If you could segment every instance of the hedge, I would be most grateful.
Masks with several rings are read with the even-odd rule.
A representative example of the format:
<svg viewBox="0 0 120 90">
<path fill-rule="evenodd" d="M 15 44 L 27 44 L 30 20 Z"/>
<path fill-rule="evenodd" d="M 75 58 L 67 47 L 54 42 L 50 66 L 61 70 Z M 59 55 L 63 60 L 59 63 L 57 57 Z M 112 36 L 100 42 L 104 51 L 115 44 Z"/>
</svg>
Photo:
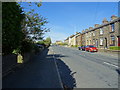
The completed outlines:
<svg viewBox="0 0 120 90">
<path fill-rule="evenodd" d="M 120 50 L 120 46 L 112 46 L 108 49 L 115 50 Z"/>
</svg>

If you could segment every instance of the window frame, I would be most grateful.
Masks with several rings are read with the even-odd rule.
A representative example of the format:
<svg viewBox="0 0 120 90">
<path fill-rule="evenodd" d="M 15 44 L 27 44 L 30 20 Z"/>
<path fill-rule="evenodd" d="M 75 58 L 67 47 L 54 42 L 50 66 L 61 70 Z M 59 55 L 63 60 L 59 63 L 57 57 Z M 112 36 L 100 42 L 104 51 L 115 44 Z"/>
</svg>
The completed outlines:
<svg viewBox="0 0 120 90">
<path fill-rule="evenodd" d="M 110 46 L 115 46 L 115 36 L 110 36 Z"/>
<path fill-rule="evenodd" d="M 115 30 L 115 24 L 113 22 L 111 25 L 111 32 L 114 32 Z"/>
<path fill-rule="evenodd" d="M 100 28 L 100 35 L 103 35 L 104 31 L 103 32 L 103 28 Z M 102 32 L 102 33 L 101 34 L 101 32 Z"/>
<path fill-rule="evenodd" d="M 105 45 L 103 44 L 104 42 L 104 38 L 100 38 L 100 46 L 101 46 Z"/>
</svg>

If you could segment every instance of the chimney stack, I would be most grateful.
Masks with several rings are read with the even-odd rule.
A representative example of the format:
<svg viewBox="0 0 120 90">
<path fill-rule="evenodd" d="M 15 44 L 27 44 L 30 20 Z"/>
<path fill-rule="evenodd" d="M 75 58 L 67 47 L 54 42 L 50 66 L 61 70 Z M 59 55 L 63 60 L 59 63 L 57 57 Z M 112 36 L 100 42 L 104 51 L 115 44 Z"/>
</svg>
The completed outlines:
<svg viewBox="0 0 120 90">
<path fill-rule="evenodd" d="M 93 28 L 94 27 L 89 27 L 89 30 L 92 30 Z"/>
<path fill-rule="evenodd" d="M 82 30 L 82 33 L 84 33 L 84 30 Z"/>
<path fill-rule="evenodd" d="M 99 26 L 99 24 L 95 24 L 94 26 L 95 28 Z"/>
<path fill-rule="evenodd" d="M 107 19 L 105 17 L 102 22 L 104 24 L 108 23 Z"/>
<path fill-rule="evenodd" d="M 89 29 L 85 29 L 85 32 L 89 31 L 87 30 Z"/>
<path fill-rule="evenodd" d="M 113 15 L 111 16 L 111 20 L 117 19 L 117 16 Z"/>
</svg>

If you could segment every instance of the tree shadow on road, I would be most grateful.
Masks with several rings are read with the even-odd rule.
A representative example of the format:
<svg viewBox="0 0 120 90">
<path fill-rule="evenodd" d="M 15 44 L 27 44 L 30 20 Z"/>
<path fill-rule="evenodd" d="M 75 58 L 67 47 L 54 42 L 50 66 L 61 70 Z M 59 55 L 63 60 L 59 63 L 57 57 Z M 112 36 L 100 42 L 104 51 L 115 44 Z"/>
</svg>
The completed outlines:
<svg viewBox="0 0 120 90">
<path fill-rule="evenodd" d="M 63 55 L 57 54 L 54 55 L 57 65 L 60 75 L 60 77 L 61 77 L 64 88 L 68 89 L 72 89 L 71 90 L 76 87 L 76 81 L 74 77 L 74 74 L 77 72 L 72 72 L 69 67 L 69 66 L 64 63 L 60 58 L 63 57 L 68 57 Z"/>
</svg>

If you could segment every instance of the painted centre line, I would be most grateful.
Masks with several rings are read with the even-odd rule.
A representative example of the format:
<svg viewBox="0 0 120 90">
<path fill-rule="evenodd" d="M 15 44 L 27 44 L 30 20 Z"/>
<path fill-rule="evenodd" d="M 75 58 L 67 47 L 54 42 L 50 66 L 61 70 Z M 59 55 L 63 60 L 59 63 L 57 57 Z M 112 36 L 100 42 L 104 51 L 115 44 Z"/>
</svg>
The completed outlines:
<svg viewBox="0 0 120 90">
<path fill-rule="evenodd" d="M 118 66 L 107 62 L 103 62 L 103 63 L 114 67 L 119 68 Z"/>
</svg>

